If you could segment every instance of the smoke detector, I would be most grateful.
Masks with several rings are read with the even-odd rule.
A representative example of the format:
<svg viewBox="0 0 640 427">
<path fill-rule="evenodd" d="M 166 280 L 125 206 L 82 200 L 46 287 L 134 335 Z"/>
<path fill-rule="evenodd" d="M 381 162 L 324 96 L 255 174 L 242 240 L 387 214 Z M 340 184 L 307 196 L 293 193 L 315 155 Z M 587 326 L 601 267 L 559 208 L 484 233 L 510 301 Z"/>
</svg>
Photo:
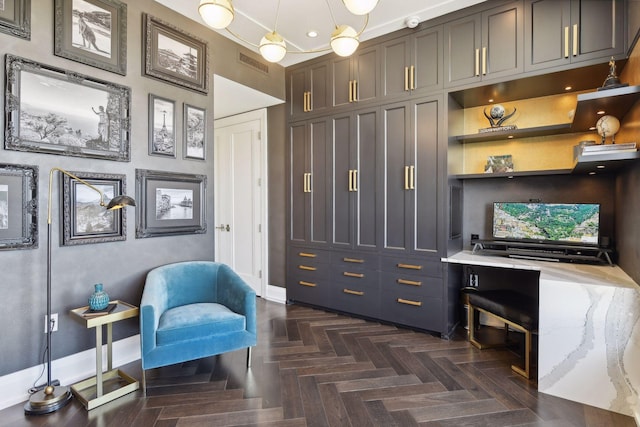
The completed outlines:
<svg viewBox="0 0 640 427">
<path fill-rule="evenodd" d="M 419 17 L 415 16 L 410 16 L 405 19 L 405 23 L 408 28 L 412 28 L 412 29 L 418 26 L 420 22 L 420 21 Z"/>
</svg>

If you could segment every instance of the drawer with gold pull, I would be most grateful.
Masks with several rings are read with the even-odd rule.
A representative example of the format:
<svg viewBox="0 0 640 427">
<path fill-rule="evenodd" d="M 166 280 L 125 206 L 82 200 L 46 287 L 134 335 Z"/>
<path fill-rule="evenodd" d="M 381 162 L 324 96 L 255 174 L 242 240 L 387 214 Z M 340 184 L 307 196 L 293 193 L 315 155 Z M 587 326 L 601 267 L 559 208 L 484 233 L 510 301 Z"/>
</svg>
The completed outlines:
<svg viewBox="0 0 640 427">
<path fill-rule="evenodd" d="M 384 271 L 380 273 L 380 281 L 382 290 L 407 292 L 429 297 L 442 297 L 442 279 L 426 276 L 421 276 L 406 274 L 402 272 L 388 272 Z"/>
<path fill-rule="evenodd" d="M 381 270 L 388 272 L 395 272 L 399 274 L 410 275 L 415 275 L 437 277 L 442 277 L 443 267 L 442 263 L 439 259 L 431 258 L 416 258 L 386 257 L 381 257 Z"/>
<path fill-rule="evenodd" d="M 328 264 L 331 259 L 330 253 L 326 251 L 308 248 L 303 248 L 291 247 L 289 251 L 289 259 L 290 263 L 309 265 Z"/>
<path fill-rule="evenodd" d="M 381 319 L 390 321 L 397 323 L 428 330 L 442 330 L 443 314 L 442 299 L 438 298 L 427 297 L 419 295 L 385 290 L 381 292 Z"/>
<path fill-rule="evenodd" d="M 359 269 L 378 270 L 379 266 L 379 258 L 377 254 L 345 251 L 339 251 L 332 254 L 331 261 L 332 265 L 349 270 Z"/>
<path fill-rule="evenodd" d="M 375 317 L 379 316 L 380 305 L 379 290 L 375 287 L 360 286 L 349 284 L 342 284 L 338 285 L 333 282 L 329 294 L 329 299 L 331 306 L 337 310 L 364 316 Z"/>
</svg>

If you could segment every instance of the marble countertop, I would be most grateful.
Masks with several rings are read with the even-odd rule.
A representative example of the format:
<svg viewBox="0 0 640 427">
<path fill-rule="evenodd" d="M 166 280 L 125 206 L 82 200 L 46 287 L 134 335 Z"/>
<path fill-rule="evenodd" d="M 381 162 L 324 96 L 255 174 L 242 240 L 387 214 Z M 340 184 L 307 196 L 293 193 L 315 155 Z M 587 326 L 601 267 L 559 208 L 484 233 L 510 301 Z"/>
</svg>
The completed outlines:
<svg viewBox="0 0 640 427">
<path fill-rule="evenodd" d="M 575 283 L 589 285 L 630 288 L 640 292 L 640 286 L 636 283 L 618 266 L 595 265 L 585 264 L 530 260 L 496 256 L 474 254 L 470 251 L 463 251 L 442 259 L 443 262 L 452 263 L 534 271 L 540 271 L 540 280 L 558 282 Z"/>
</svg>

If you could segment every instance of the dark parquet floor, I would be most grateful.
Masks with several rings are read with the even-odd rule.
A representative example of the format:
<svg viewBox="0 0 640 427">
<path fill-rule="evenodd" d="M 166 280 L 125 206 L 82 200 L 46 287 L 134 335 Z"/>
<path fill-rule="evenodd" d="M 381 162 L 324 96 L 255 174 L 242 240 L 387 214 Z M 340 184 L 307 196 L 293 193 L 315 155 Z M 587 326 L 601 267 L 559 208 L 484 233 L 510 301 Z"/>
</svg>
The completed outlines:
<svg viewBox="0 0 640 427">
<path fill-rule="evenodd" d="M 254 350 L 252 368 L 247 371 L 245 364 L 246 351 L 240 351 L 147 372 L 149 390 L 146 396 L 139 390 L 88 412 L 76 399 L 54 414 L 25 417 L 22 404 L 0 411 L 0 425 L 15 426 L 278 426 L 284 427 L 323 426 L 554 426 L 634 427 L 636 423 L 629 417 L 539 393 L 534 384 L 513 373 L 509 367 L 518 355 L 506 349 L 478 350 L 468 344 L 464 335 L 447 340 L 423 333 L 296 305 L 287 306 L 258 299 L 259 336 L 258 345 Z M 123 366 L 123 370 L 133 376 L 141 376 L 138 362 Z"/>
</svg>

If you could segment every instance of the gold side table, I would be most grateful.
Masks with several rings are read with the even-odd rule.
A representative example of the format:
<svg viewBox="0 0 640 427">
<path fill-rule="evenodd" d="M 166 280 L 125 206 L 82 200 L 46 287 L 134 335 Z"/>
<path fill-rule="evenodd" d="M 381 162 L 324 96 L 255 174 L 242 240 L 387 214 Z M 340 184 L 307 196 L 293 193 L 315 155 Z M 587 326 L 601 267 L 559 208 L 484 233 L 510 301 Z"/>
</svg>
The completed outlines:
<svg viewBox="0 0 640 427">
<path fill-rule="evenodd" d="M 70 311 L 72 317 L 89 328 L 95 328 L 96 336 L 96 375 L 70 386 L 72 393 L 79 399 L 88 411 L 138 389 L 139 389 L 139 382 L 118 369 L 112 369 L 112 327 L 114 322 L 134 317 L 139 316 L 139 308 L 125 302 L 117 300 L 109 303 L 117 303 L 116 307 L 111 313 L 90 317 L 84 316 L 83 313 L 87 310 L 88 306 L 77 308 Z M 105 324 L 107 328 L 107 371 L 103 373 L 102 354 L 102 335 Z"/>
</svg>

